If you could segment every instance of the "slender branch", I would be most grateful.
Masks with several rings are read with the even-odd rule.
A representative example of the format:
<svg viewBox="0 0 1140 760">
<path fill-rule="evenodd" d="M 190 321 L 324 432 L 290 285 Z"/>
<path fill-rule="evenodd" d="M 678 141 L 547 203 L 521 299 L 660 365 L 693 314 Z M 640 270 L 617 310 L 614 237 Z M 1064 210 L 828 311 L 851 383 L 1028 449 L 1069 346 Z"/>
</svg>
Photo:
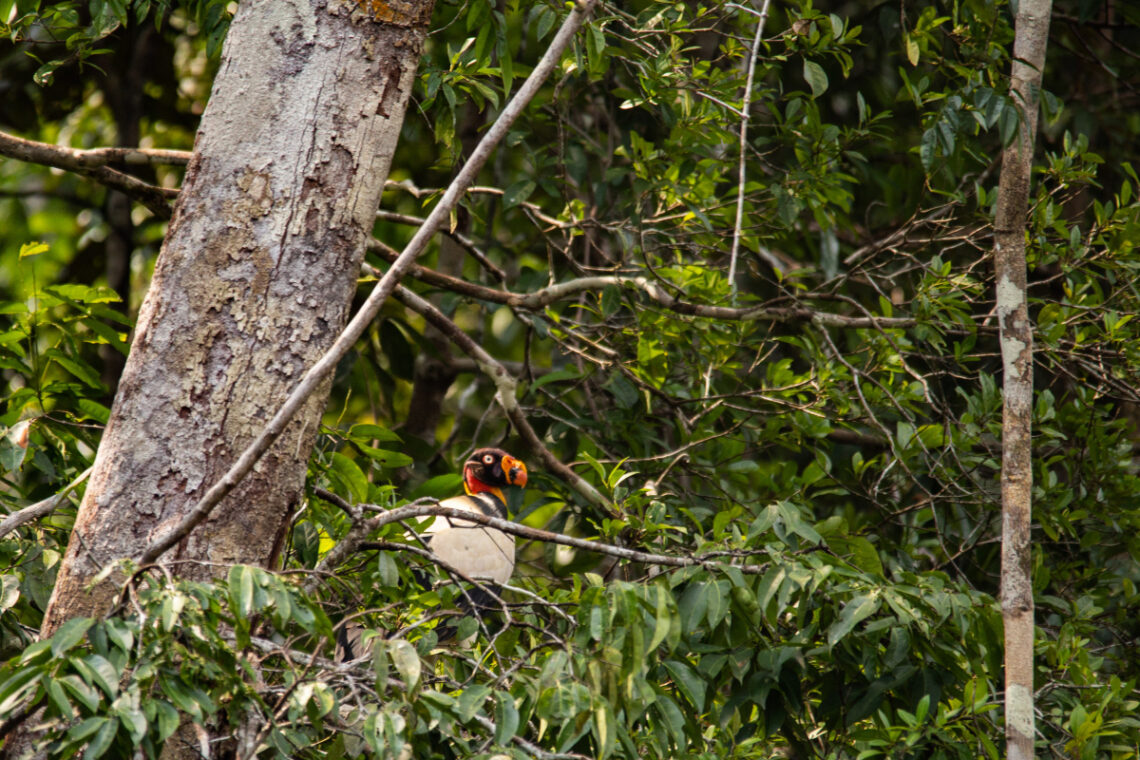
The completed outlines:
<svg viewBox="0 0 1140 760">
<path fill-rule="evenodd" d="M 113 165 L 142 166 L 166 165 L 183 166 L 188 164 L 193 155 L 191 151 L 129 147 L 107 147 L 87 149 L 80 149 L 35 141 L 0 132 L 0 154 L 34 163 L 65 169 L 71 169 L 76 166 L 91 168 Z M 178 191 L 165 190 L 173 195 Z"/>
<path fill-rule="evenodd" d="M 146 153 L 133 149 L 110 149 L 82 150 L 29 140 L 0 132 L 0 155 L 31 163 L 63 169 L 87 176 L 103 185 L 120 191 L 142 204 L 159 218 L 167 219 L 172 215 L 168 200 L 176 196 L 178 191 L 158 187 L 108 167 L 107 163 L 118 162 L 137 164 Z M 160 151 L 164 154 L 182 154 L 176 151 Z M 153 163 L 171 163 L 156 160 Z"/>
<path fill-rule="evenodd" d="M 0 522 L 0 538 L 25 524 L 51 513 L 65 502 L 72 492 L 87 479 L 93 468 L 88 468 L 57 493 L 34 504 L 11 513 Z"/>
<path fill-rule="evenodd" d="M 548 751 L 519 735 L 515 735 L 510 738 L 530 755 L 541 760 L 589 760 L 590 756 L 573 753 L 553 753 Z M 496 730 L 496 724 L 488 718 L 479 714 L 474 714 L 473 719 L 481 724 L 493 735 Z"/>
<path fill-rule="evenodd" d="M 505 304 L 511 296 L 509 292 L 473 283 L 463 279 L 438 272 L 418 264 L 413 264 L 407 268 L 407 274 L 418 280 L 476 299 Z M 384 243 L 375 239 L 370 239 L 367 245 L 369 253 L 375 254 L 389 262 L 395 262 L 399 255 L 398 251 Z"/>
<path fill-rule="evenodd" d="M 468 282 L 419 265 L 414 265 L 408 269 L 411 276 L 426 283 L 481 300 L 529 310 L 540 310 L 551 304 L 583 292 L 598 291 L 610 286 L 634 287 L 663 307 L 681 314 L 721 320 L 750 320 L 780 322 L 811 322 L 828 327 L 847 328 L 906 328 L 916 326 L 918 319 L 906 317 L 856 317 L 799 307 L 730 307 L 691 303 L 680 299 L 667 292 L 649 278 L 622 275 L 585 277 L 556 284 L 531 293 L 514 293 Z M 395 257 L 394 249 L 374 240 L 369 242 L 369 250 L 390 261 Z"/>
<path fill-rule="evenodd" d="M 366 541 L 370 534 L 392 521 L 384 518 L 396 511 L 368 505 L 369 508 L 383 510 L 379 516 L 363 520 L 353 517 L 353 524 L 348 533 L 340 539 L 318 564 L 309 580 L 303 584 L 304 591 L 311 594 L 316 591 L 322 576 L 326 573 L 330 573 L 349 556 L 357 551 Z M 429 508 L 438 503 L 435 499 L 426 498 L 417 500 L 403 508 Z M 354 509 L 362 510 L 364 506 L 358 505 Z M 337 504 L 336 500 L 328 499 L 332 503 Z M 323 494 L 320 498 L 327 498 Z"/>
<path fill-rule="evenodd" d="M 482 250 L 469 238 L 454 230 L 444 230 L 444 234 L 451 238 L 470 254 L 485 269 L 490 272 L 501 282 L 505 282 L 507 278 L 506 272 L 492 262 Z M 424 223 L 424 219 L 416 216 L 380 210 L 375 216 L 379 220 L 414 226 L 419 226 Z"/>
<path fill-rule="evenodd" d="M 224 497 L 235 488 L 282 433 L 296 412 L 354 345 L 375 317 L 402 277 L 436 232 L 441 229 L 463 193 L 472 183 L 492 152 L 555 67 L 577 30 L 584 22 L 597 0 L 579 0 L 562 25 L 543 57 L 473 151 L 471 156 L 427 218 L 389 270 L 379 281 L 358 312 L 326 353 L 310 368 L 261 433 L 243 452 L 222 478 L 213 485 L 189 513 L 175 526 L 148 546 L 139 559 L 143 563 L 151 563 L 176 544 L 208 516 Z"/>
<path fill-rule="evenodd" d="M 1015 17 L 1013 53 L 1011 67 L 1011 95 L 1021 108 L 1022 118 L 1013 141 L 1003 150 L 994 223 L 995 306 L 999 324 L 1002 361 L 1002 453 L 1001 480 L 1002 528 L 1000 589 L 1004 640 L 1005 691 L 1004 700 L 1006 755 L 1010 760 L 1033 760 L 1035 748 L 1034 665 L 1034 595 L 1032 577 L 1032 534 L 1033 462 L 1032 439 L 1033 395 L 1033 326 L 1027 304 L 1026 231 L 1038 113 L 1038 100 L 1045 63 L 1052 0 L 1021 0 Z"/>
<path fill-rule="evenodd" d="M 954 208 L 954 204 L 948 203 L 939 206 L 922 216 L 914 216 L 909 221 L 880 239 L 868 243 L 860 247 L 847 256 L 843 261 L 844 266 L 849 267 L 853 266 L 872 254 L 907 241 L 908 235 L 925 226 L 942 223 L 952 218 Z"/>
<path fill-rule="evenodd" d="M 552 217 L 545 213 L 540 205 L 527 201 L 523 201 L 518 205 L 539 220 L 553 228 L 560 229 L 577 226 L 578 221 L 568 222 Z M 429 188 L 419 188 L 407 179 L 398 181 L 390 180 L 386 181 L 386 189 L 398 189 L 409 193 L 418 199 L 427 196 L 438 193 L 439 189 Z M 467 189 L 467 194 L 483 194 L 501 196 L 505 194 L 504 190 L 496 187 L 475 185 Z"/>
<path fill-rule="evenodd" d="M 640 563 L 672 567 L 686 567 L 699 566 L 713 571 L 725 564 L 705 556 L 677 556 L 647 552 L 530 527 L 501 518 L 472 512 L 462 509 L 441 506 L 437 503 L 429 504 L 418 503 L 383 511 L 375 517 L 367 521 L 370 532 L 394 522 L 430 516 L 443 516 L 477 523 L 525 539 L 557 544 Z M 741 564 L 732 566 L 747 574 L 763 574 L 771 565 Z M 317 570 L 328 570 L 352 552 L 341 552 L 336 562 L 329 562 L 331 551 Z M 340 548 L 342 541 L 335 548 Z"/>
<path fill-rule="evenodd" d="M 734 296 L 736 292 L 735 280 L 740 240 L 742 234 L 746 177 L 747 134 L 755 69 L 756 63 L 771 0 L 764 0 L 757 25 L 747 64 L 747 75 L 742 105 L 740 110 L 738 188 L 733 240 L 731 249 L 728 279 Z"/>
</svg>

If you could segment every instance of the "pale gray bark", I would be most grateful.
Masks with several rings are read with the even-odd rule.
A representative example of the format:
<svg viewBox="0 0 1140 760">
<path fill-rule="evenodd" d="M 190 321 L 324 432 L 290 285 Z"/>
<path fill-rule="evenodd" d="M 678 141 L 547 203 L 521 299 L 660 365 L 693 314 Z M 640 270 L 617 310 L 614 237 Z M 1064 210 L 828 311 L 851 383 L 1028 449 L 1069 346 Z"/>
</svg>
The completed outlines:
<svg viewBox="0 0 1140 760">
<path fill-rule="evenodd" d="M 364 249 L 396 144 L 433 3 L 429 0 L 378 7 L 335 0 L 247 0 L 238 6 L 180 197 L 139 320 L 130 355 L 44 625 L 46 635 L 71 616 L 102 613 L 114 592 L 114 581 L 85 589 L 98 570 L 123 557 L 139 557 L 155 539 L 177 525 L 258 434 L 310 366 L 328 349 L 344 326 Z M 327 394 L 327 381 L 299 410 L 284 433 L 252 472 L 201 526 L 164 555 L 185 576 L 207 579 L 236 562 L 266 565 L 272 561 L 303 483 L 306 462 Z"/>
<path fill-rule="evenodd" d="M 1003 154 L 994 231 L 996 298 L 1003 363 L 1003 450 L 1001 484 L 1003 522 L 1001 596 L 1005 637 L 1005 705 L 1007 756 L 1011 760 L 1026 760 L 1034 756 L 1034 704 L 1033 693 L 1034 607 L 1031 573 L 1031 511 L 1032 477 L 1031 442 L 1033 397 L 1033 338 L 1026 297 L 1026 227 L 1032 160 L 1037 125 L 1038 99 L 1045 59 L 1051 8 L 1051 0 L 1021 0 L 1016 18 L 1011 94 L 1024 114 L 1017 134 Z"/>
</svg>

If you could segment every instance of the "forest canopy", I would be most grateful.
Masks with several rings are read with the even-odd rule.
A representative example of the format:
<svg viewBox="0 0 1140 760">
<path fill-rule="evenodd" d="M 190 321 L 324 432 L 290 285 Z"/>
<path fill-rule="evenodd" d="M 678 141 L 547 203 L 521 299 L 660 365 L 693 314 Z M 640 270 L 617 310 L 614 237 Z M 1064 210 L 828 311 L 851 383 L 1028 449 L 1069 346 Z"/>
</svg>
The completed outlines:
<svg viewBox="0 0 1140 760">
<path fill-rule="evenodd" d="M 0 9 L 0 736 L 35 727 L 47 757 L 156 757 L 189 740 L 196 757 L 593 757 L 996 758 L 1004 754 L 1001 504 L 1003 365 L 993 252 L 1003 150 L 1015 142 L 1026 113 L 1009 89 L 1017 8 L 1003 1 L 600 2 L 391 298 L 336 368 L 298 497 L 273 566 L 238 561 L 196 577 L 176 561 L 121 557 L 117 601 L 106 614 L 73 618 L 38 640 L 155 267 L 227 46 L 237 2 L 141 0 L 42 3 L 7 0 Z M 1025 226 L 1028 313 L 1032 328 L 1032 580 L 1036 749 L 1042 756 L 1134 758 L 1139 746 L 1140 481 L 1134 452 L 1140 440 L 1140 250 L 1140 6 L 1117 0 L 1053 1 Z M 547 50 L 575 4 L 437 0 L 353 299 L 354 311 L 407 245 Z M 513 577 L 485 618 L 462 613 L 465 590 L 418 540 L 436 500 L 462 492 L 462 462 L 482 446 L 499 446 L 527 463 L 529 484 L 505 492 L 518 557 Z M 334 662 L 335 639 L 347 623 L 365 625 L 368 656 L 352 664 Z"/>
</svg>

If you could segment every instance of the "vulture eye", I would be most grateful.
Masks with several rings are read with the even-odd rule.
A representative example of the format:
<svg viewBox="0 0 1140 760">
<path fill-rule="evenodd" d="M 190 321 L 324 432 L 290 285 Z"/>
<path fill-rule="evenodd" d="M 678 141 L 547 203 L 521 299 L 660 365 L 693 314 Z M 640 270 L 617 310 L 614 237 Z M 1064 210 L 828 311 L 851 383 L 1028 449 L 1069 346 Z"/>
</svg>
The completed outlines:
<svg viewBox="0 0 1140 760">
<path fill-rule="evenodd" d="M 488 465 L 492 465 L 494 462 L 494 456 L 490 454 L 487 454 L 482 457 L 483 464 Z"/>
</svg>

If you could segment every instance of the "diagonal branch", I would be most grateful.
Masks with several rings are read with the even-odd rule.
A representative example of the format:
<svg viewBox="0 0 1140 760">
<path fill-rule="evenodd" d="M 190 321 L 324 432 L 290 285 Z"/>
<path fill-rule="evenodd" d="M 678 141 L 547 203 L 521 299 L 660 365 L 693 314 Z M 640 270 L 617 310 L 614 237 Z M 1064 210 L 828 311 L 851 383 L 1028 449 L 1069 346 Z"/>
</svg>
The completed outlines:
<svg viewBox="0 0 1140 760">
<path fill-rule="evenodd" d="M 543 57 L 476 147 L 445 193 L 387 273 L 381 278 L 358 312 L 326 353 L 311 367 L 260 434 L 242 453 L 222 478 L 213 485 L 189 513 L 175 526 L 150 544 L 139 558 L 141 563 L 151 563 L 176 544 L 207 517 L 253 468 L 256 463 L 282 433 L 294 415 L 360 338 L 417 256 L 421 254 L 435 233 L 443 227 L 462 194 L 473 182 L 492 152 L 555 67 L 578 29 L 592 10 L 597 0 L 579 0 L 564 22 Z"/>
<path fill-rule="evenodd" d="M 63 505 L 71 493 L 88 478 L 93 468 L 89 468 L 84 471 L 57 493 L 29 506 L 23 508 L 6 516 L 0 523 L 0 538 L 25 524 L 48 514 Z"/>
<path fill-rule="evenodd" d="M 455 230 L 447 229 L 443 232 L 465 250 L 485 269 L 490 272 L 501 282 L 505 282 L 508 274 L 488 258 L 485 252 L 481 250 L 477 244 L 469 238 Z M 416 216 L 394 212 L 379 210 L 376 215 L 377 220 L 393 222 L 399 224 L 418 226 L 424 224 L 424 219 Z"/>
</svg>

